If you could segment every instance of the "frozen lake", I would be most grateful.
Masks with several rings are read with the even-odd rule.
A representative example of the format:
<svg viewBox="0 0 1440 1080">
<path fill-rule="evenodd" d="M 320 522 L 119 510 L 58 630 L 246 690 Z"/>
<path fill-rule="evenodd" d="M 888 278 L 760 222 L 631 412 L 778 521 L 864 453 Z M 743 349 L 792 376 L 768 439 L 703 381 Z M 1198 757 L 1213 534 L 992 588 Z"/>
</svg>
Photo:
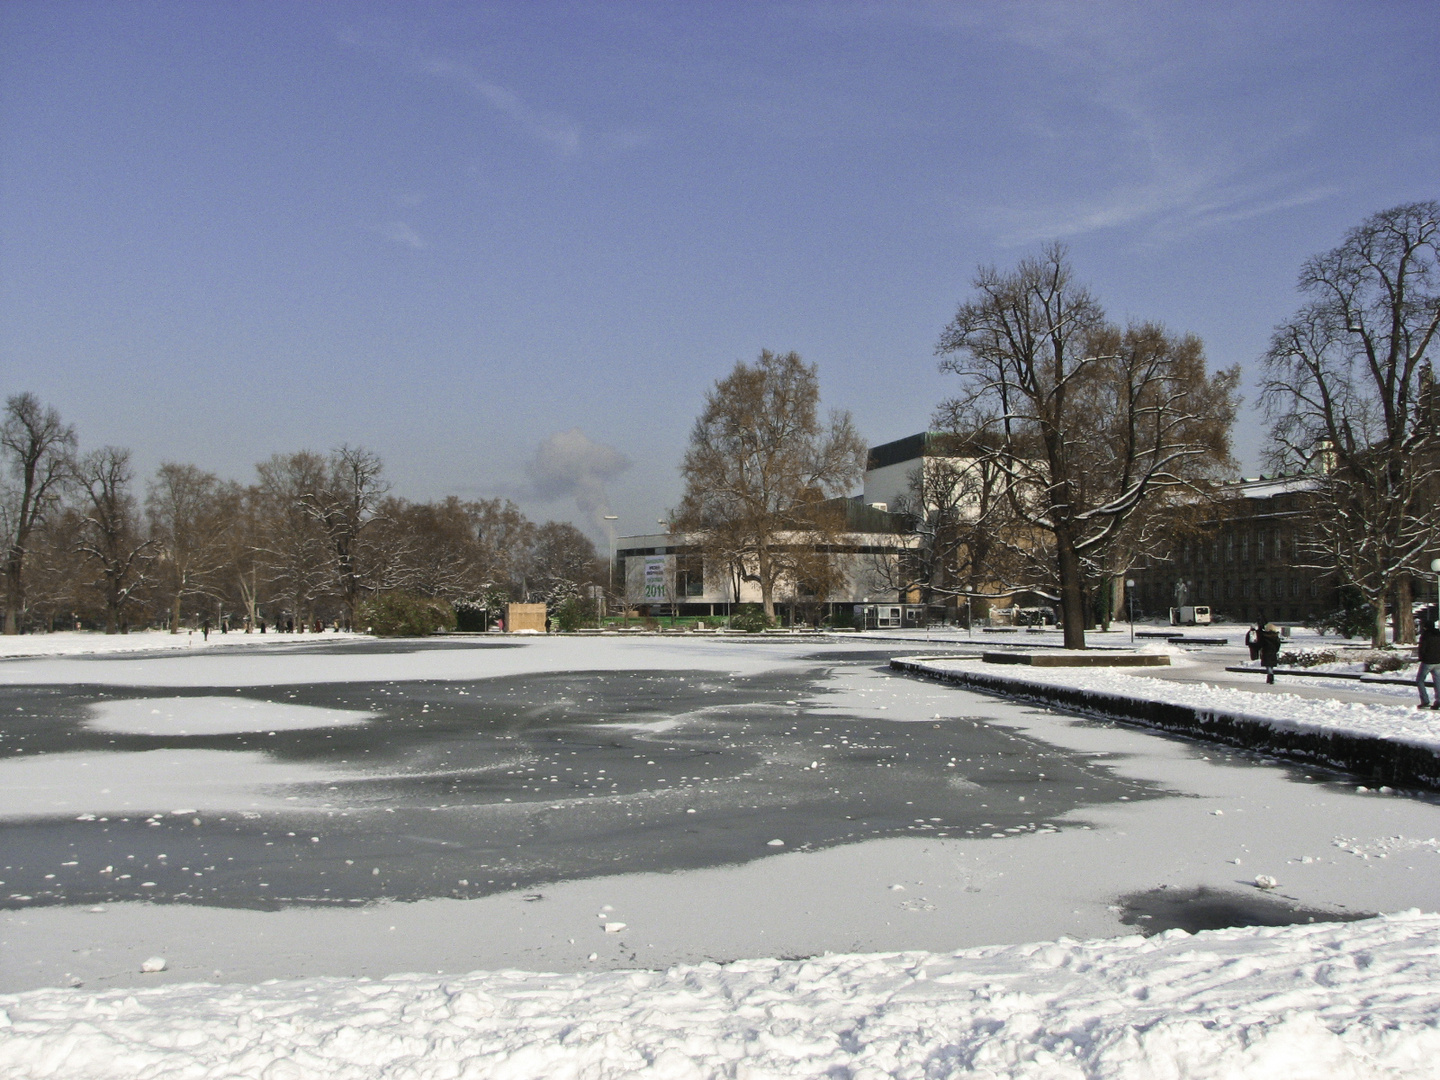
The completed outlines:
<svg viewBox="0 0 1440 1080">
<path fill-rule="evenodd" d="M 702 669 L 545 671 L 492 678 L 348 681 L 277 687 L 25 685 L 0 688 L 0 816 L 4 817 L 0 908 L 147 900 L 255 907 L 468 897 L 600 874 L 678 870 L 738 863 L 769 855 L 894 836 L 997 837 L 1065 827 L 1066 816 L 1086 805 L 1158 795 L 1155 786 L 1116 776 L 1105 764 L 992 725 L 989 716 L 948 710 L 920 723 L 890 713 L 892 703 L 829 686 L 837 670 L 856 668 L 886 680 L 889 650 L 801 648 L 755 643 L 747 660 L 783 658 L 778 668 L 741 674 Z M 435 656 L 460 663 L 482 661 L 508 645 L 358 643 L 304 648 L 306 659 Z"/>
<path fill-rule="evenodd" d="M 522 640 L 265 642 L 204 651 L 0 660 L 0 991 L 73 983 L 98 986 L 513 967 L 565 971 L 770 956 L 958 947 L 1167 929 L 1322 920 L 1433 905 L 1440 892 L 1440 811 L 1429 799 L 1356 790 L 1355 782 L 1174 739 L 1093 722 L 890 673 L 891 649 L 869 642 L 542 638 Z M 142 959 L 167 956 L 165 973 L 140 974 Z M 1277 878 L 1275 890 L 1256 889 L 1256 874 Z"/>
</svg>

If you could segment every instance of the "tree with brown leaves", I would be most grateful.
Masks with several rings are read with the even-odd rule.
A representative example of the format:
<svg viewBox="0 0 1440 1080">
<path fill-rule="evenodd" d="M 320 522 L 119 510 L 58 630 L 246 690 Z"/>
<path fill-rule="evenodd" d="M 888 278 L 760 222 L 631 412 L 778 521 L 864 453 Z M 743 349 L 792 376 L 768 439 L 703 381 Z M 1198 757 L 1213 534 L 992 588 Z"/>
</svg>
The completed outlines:
<svg viewBox="0 0 1440 1080">
<path fill-rule="evenodd" d="M 753 365 L 741 362 L 707 394 L 704 411 L 695 423 L 681 469 L 686 485 L 680 506 L 671 519 L 671 532 L 695 534 L 709 560 L 759 587 L 765 615 L 774 617 L 777 586 L 784 580 L 794 586 L 799 576 L 814 576 L 813 557 L 818 545 L 836 540 L 843 529 L 843 515 L 826 514 L 821 504 L 831 497 L 845 495 L 863 474 L 866 449 L 846 412 L 834 412 L 823 424 L 818 415 L 819 393 L 817 370 L 793 352 L 778 354 L 765 349 Z"/>
</svg>

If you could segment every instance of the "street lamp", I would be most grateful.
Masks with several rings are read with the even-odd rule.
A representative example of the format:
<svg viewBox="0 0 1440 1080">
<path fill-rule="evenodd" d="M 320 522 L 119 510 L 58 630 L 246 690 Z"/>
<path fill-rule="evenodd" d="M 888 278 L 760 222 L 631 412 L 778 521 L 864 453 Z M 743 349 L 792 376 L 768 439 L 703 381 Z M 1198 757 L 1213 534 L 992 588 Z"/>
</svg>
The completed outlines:
<svg viewBox="0 0 1440 1080">
<path fill-rule="evenodd" d="M 613 598 L 614 592 L 614 573 L 616 557 L 616 544 L 615 527 L 611 525 L 606 525 L 609 540 L 610 552 L 608 583 L 609 592 Z M 608 514 L 603 516 L 603 520 L 608 523 L 618 521 L 618 515 Z"/>
<path fill-rule="evenodd" d="M 1437 574 L 1436 591 L 1437 600 L 1436 605 L 1437 613 L 1440 613 L 1440 557 L 1431 561 L 1431 570 Z"/>
<path fill-rule="evenodd" d="M 1127 595 L 1126 597 L 1129 609 L 1130 633 L 1130 638 L 1133 645 L 1135 639 L 1134 634 L 1133 593 L 1136 583 L 1134 579 L 1126 579 L 1126 585 Z"/>
<path fill-rule="evenodd" d="M 673 585 L 671 591 L 672 592 L 671 599 L 672 601 L 671 626 L 673 630 L 675 622 L 676 605 L 674 601 L 673 590 Z M 657 525 L 667 532 L 669 531 L 669 523 L 663 519 L 657 519 Z M 673 548 L 669 550 L 673 553 Z"/>
</svg>

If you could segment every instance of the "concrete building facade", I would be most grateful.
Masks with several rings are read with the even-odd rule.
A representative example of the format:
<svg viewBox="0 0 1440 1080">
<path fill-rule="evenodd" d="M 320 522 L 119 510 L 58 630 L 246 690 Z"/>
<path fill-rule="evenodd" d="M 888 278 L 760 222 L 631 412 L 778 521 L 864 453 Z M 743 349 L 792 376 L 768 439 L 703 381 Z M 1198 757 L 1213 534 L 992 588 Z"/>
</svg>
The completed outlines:
<svg viewBox="0 0 1440 1080">
<path fill-rule="evenodd" d="M 1313 512 L 1314 481 L 1306 477 L 1260 477 L 1230 484 L 1215 513 L 1194 536 L 1176 539 L 1168 556 L 1150 559 L 1129 574 L 1136 583 L 1134 600 L 1136 616 L 1164 617 L 1172 606 L 1208 605 L 1217 621 L 1252 623 L 1262 620 L 1295 625 L 1311 621 L 1339 606 L 1338 580 L 1333 570 L 1314 567 L 1304 556 L 1304 536 Z"/>
</svg>

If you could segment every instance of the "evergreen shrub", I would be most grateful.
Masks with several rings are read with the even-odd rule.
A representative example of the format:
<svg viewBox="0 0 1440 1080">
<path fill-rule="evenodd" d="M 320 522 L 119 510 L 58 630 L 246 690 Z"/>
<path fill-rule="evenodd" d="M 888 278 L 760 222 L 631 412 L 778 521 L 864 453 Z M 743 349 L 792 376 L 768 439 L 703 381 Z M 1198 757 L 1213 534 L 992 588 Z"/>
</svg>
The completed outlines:
<svg viewBox="0 0 1440 1080">
<path fill-rule="evenodd" d="M 760 605 L 752 604 L 744 604 L 735 612 L 731 621 L 732 628 L 754 633 L 758 633 L 774 625 L 774 620 L 766 615 Z"/>
<path fill-rule="evenodd" d="M 361 606 L 357 614 L 357 621 L 377 636 L 427 636 L 435 632 L 454 629 L 456 625 L 456 612 L 447 601 L 396 591 L 381 593 Z"/>
</svg>

